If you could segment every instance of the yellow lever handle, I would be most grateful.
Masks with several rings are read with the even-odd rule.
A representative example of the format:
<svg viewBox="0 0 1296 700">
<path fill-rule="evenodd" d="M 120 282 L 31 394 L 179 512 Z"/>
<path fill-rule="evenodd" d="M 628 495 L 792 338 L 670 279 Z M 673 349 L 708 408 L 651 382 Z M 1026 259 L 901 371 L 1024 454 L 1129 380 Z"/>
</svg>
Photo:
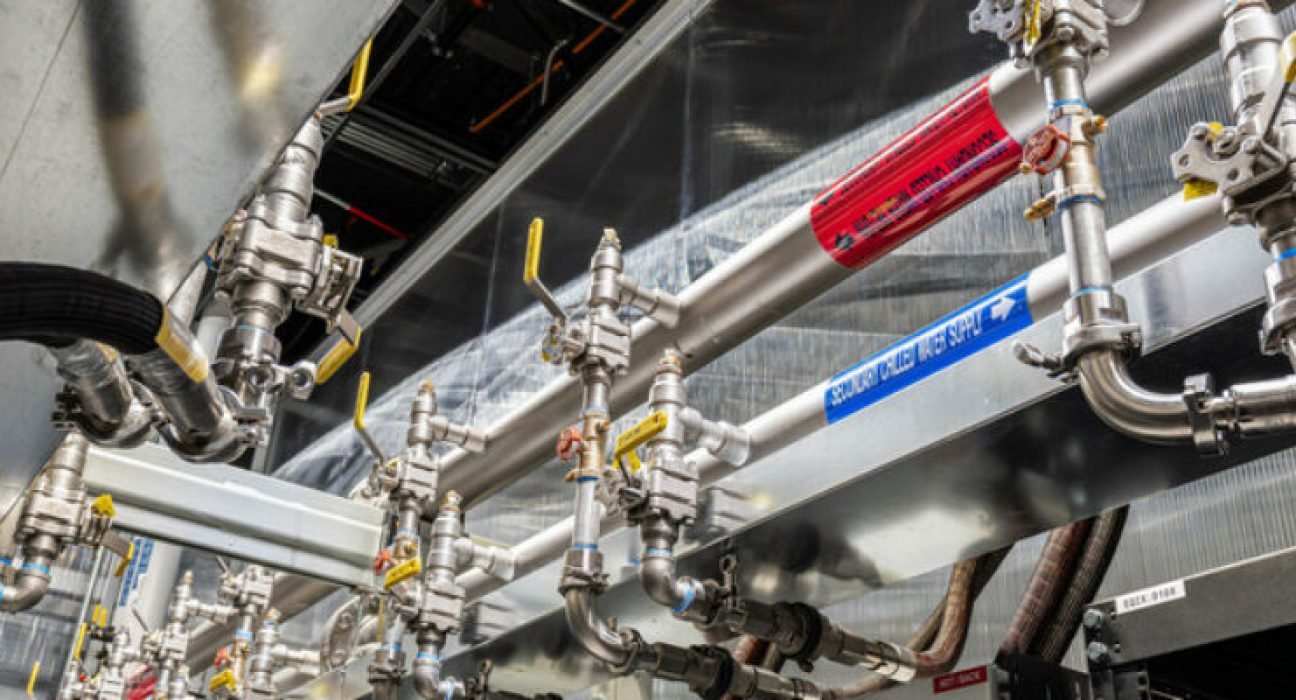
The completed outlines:
<svg viewBox="0 0 1296 700">
<path fill-rule="evenodd" d="M 367 430 L 364 421 L 368 400 L 371 379 L 370 372 L 364 371 L 360 377 L 353 417 L 353 425 L 357 430 L 363 432 Z"/>
<path fill-rule="evenodd" d="M 351 73 L 347 97 L 348 101 L 347 112 L 355 107 L 363 96 L 365 88 L 369 63 L 373 42 L 372 37 L 364 45 L 355 60 Z"/>
<path fill-rule="evenodd" d="M 664 412 L 659 411 L 651 414 L 635 426 L 624 432 L 617 438 L 614 449 L 613 460 L 615 461 L 632 452 L 664 431 L 668 425 L 668 418 Z"/>
<path fill-rule="evenodd" d="M 329 381 L 346 362 L 355 355 L 360 345 L 360 339 L 363 329 L 358 327 L 354 340 L 349 340 L 344 336 L 339 339 L 320 360 L 316 376 L 316 384 L 323 384 Z"/>
<path fill-rule="evenodd" d="M 525 259 L 523 280 L 526 285 L 532 285 L 539 277 L 539 268 L 541 251 L 543 239 L 544 223 L 541 218 L 534 218 L 529 227 Z"/>
</svg>

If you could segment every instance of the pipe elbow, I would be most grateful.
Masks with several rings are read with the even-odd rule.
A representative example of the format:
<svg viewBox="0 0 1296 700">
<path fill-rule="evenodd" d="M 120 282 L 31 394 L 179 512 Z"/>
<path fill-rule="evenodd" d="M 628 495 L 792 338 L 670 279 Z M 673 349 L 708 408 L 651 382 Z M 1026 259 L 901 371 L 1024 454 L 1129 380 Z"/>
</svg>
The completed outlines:
<svg viewBox="0 0 1296 700">
<path fill-rule="evenodd" d="M 1182 395 L 1156 393 L 1143 388 L 1130 375 L 1123 358 L 1115 350 L 1098 350 L 1079 357 L 1077 365 L 1082 390 L 1091 407 L 1106 424 L 1124 434 L 1153 443 L 1170 444 L 1191 441 L 1193 436 L 1188 404 Z"/>
<path fill-rule="evenodd" d="M 17 576 L 13 584 L 8 586 L 0 585 L 0 612 L 11 613 L 29 610 L 42 600 L 50 587 L 50 577 L 47 568 L 45 572 L 26 569 L 26 564 L 23 569 Z"/>
<path fill-rule="evenodd" d="M 565 592 L 565 609 L 569 629 L 587 652 L 614 670 L 629 670 L 635 655 L 635 649 L 632 641 L 614 630 L 596 614 L 593 603 L 593 594 L 589 589 L 573 588 Z"/>
</svg>

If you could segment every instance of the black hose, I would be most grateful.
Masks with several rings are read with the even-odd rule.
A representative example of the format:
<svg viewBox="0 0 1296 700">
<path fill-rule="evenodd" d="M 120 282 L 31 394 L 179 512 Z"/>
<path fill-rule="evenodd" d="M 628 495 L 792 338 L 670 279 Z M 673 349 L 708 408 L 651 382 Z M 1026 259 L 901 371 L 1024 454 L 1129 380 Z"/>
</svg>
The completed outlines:
<svg viewBox="0 0 1296 700">
<path fill-rule="evenodd" d="M 1094 522 L 1089 537 L 1079 558 L 1070 588 L 1065 592 L 1051 620 L 1047 622 L 1039 637 L 1037 647 L 1031 651 L 1042 658 L 1056 664 L 1061 662 L 1077 632 L 1085 609 L 1093 600 L 1109 568 L 1120 541 L 1129 508 L 1127 506 L 1104 512 Z"/>
<path fill-rule="evenodd" d="M 66 266 L 20 262 L 0 262 L 0 340 L 24 340 L 44 345 L 63 346 L 79 338 L 101 342 L 129 355 L 144 354 L 158 347 L 156 337 L 162 324 L 164 307 L 160 301 L 149 293 L 95 272 Z"/>
</svg>

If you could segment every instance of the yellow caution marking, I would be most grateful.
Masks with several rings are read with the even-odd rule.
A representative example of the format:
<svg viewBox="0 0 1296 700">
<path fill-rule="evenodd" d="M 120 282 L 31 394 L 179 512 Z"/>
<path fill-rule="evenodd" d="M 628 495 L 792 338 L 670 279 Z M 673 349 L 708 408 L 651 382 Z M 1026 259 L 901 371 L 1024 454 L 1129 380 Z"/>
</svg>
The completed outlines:
<svg viewBox="0 0 1296 700">
<path fill-rule="evenodd" d="M 401 564 L 394 567 L 387 572 L 384 583 L 386 589 L 389 589 L 398 584 L 420 573 L 421 571 L 421 561 L 417 556 Z"/>
<path fill-rule="evenodd" d="M 41 666 L 41 661 L 36 661 L 32 667 L 27 686 L 27 697 L 35 697 L 34 692 L 35 687 L 39 674 Z"/>
</svg>

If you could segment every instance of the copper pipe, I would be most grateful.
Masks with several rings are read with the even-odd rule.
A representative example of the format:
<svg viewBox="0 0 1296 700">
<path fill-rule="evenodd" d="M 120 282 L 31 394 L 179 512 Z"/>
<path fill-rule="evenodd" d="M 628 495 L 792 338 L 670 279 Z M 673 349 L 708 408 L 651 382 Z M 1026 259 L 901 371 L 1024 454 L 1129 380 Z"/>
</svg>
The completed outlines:
<svg viewBox="0 0 1296 700">
<path fill-rule="evenodd" d="M 1050 533 L 1040 558 L 1033 572 L 1022 601 L 1002 641 L 997 656 L 1001 658 L 1010 655 L 1027 653 L 1034 642 L 1044 621 L 1054 612 L 1066 588 L 1077 557 L 1089 531 L 1091 520 L 1084 520 L 1055 529 Z"/>
<path fill-rule="evenodd" d="M 549 72 L 536 78 L 530 83 L 512 96 L 487 116 L 470 127 L 469 131 L 473 134 L 479 133 L 501 117 L 538 88 L 547 83 L 550 77 L 563 69 L 566 65 L 564 60 L 556 60 L 552 65 Z M 571 55 L 579 55 L 607 30 L 606 26 L 601 25 L 592 31 L 580 42 L 573 47 Z M 612 20 L 617 20 L 636 4 L 638 0 L 626 0 L 610 16 Z"/>
<path fill-rule="evenodd" d="M 754 664 L 763 666 L 763 661 L 767 658 L 767 654 L 771 647 L 768 642 L 753 635 L 743 635 L 730 654 L 732 659 L 739 664 Z M 722 696 L 722 700 L 737 700 L 736 696 L 729 694 Z"/>
</svg>

